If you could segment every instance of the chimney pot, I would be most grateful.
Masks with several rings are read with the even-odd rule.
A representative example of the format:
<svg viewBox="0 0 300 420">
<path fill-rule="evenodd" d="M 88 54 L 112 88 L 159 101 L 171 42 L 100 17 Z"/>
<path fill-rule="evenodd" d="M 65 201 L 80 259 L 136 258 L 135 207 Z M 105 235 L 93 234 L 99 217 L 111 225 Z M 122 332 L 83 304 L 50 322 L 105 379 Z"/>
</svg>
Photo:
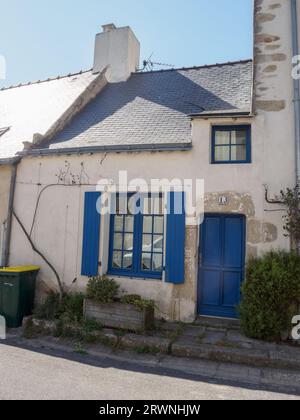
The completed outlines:
<svg viewBox="0 0 300 420">
<path fill-rule="evenodd" d="M 108 24 L 102 25 L 103 32 L 107 32 L 111 31 L 115 29 L 117 29 L 114 23 L 110 23 L 112 24 Z"/>
</svg>

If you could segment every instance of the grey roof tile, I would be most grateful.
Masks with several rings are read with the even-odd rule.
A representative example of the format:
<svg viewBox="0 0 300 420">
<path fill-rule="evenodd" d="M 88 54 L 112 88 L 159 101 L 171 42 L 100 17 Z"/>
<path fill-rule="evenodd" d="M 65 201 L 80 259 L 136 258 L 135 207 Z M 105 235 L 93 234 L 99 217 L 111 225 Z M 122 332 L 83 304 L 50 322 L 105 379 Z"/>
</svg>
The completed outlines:
<svg viewBox="0 0 300 420">
<path fill-rule="evenodd" d="M 48 145 L 51 149 L 99 146 L 133 145 L 144 144 L 166 144 L 187 143 L 191 142 L 190 115 L 204 111 L 250 111 L 251 107 L 252 75 L 252 61 L 242 62 L 196 68 L 133 74 L 127 82 L 107 85 L 105 89 Z"/>
<path fill-rule="evenodd" d="M 93 75 L 91 71 L 81 73 L 37 83 L 35 83 L 4 89 L 0 89 L 0 127 L 9 127 L 10 129 L 0 136 L 0 159 L 12 158 L 16 153 L 23 150 L 23 141 L 31 142 L 34 134 L 37 133 L 44 134 L 98 75 Z"/>
<path fill-rule="evenodd" d="M 182 69 L 133 74 L 127 82 L 107 85 L 101 93 L 49 144 L 44 144 L 44 148 L 57 149 L 98 146 L 112 146 L 178 144 L 191 142 L 190 114 L 212 111 L 251 111 L 252 73 L 252 61 L 240 62 L 186 69 Z M 75 75 L 7 89 L 0 89 L 0 127 L 11 128 L 0 137 L 0 159 L 10 158 L 23 149 L 23 142 L 30 142 L 34 133 L 45 134 L 50 127 L 97 76 L 88 71 Z"/>
</svg>

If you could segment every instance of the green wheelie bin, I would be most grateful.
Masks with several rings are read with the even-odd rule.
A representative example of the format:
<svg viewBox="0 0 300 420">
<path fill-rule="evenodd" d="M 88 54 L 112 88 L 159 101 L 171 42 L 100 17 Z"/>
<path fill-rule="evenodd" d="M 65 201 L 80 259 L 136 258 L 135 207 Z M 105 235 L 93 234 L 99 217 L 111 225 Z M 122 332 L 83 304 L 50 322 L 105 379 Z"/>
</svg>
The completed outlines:
<svg viewBox="0 0 300 420">
<path fill-rule="evenodd" d="M 6 321 L 6 326 L 9 328 L 17 328 L 21 326 L 23 318 L 24 317 L 32 314 L 34 303 L 36 282 L 36 278 L 40 267 L 34 266 L 26 266 L 22 267 L 12 267 L 0 269 L 0 315 L 4 317 Z"/>
</svg>

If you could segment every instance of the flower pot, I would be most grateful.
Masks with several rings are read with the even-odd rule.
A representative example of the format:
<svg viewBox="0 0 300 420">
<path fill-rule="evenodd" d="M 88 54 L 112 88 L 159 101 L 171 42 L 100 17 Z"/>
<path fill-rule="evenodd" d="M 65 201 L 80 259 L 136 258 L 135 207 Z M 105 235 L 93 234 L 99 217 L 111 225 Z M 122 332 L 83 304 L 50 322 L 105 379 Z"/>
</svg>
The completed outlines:
<svg viewBox="0 0 300 420">
<path fill-rule="evenodd" d="M 107 304 L 98 303 L 90 299 L 85 299 L 84 306 L 84 315 L 85 319 L 93 319 L 95 320 L 105 327 L 127 330 L 136 332 L 141 331 L 146 331 L 152 329 L 154 326 L 154 308 L 149 307 L 142 309 L 140 309 L 133 305 L 116 302 Z"/>
</svg>

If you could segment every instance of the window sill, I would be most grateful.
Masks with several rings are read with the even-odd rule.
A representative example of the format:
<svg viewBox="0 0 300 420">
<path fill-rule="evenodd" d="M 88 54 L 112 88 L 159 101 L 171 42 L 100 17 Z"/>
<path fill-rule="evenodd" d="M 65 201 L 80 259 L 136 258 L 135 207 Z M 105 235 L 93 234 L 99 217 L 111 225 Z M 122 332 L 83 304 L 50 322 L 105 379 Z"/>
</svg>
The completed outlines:
<svg viewBox="0 0 300 420">
<path fill-rule="evenodd" d="M 162 282 L 162 276 L 156 277 L 152 275 L 146 276 L 145 277 L 138 275 L 135 276 L 131 274 L 118 273 L 109 271 L 107 274 L 109 276 L 120 279 L 138 280 L 143 281 L 149 281 Z"/>
<path fill-rule="evenodd" d="M 253 163 L 250 161 L 231 161 L 225 162 L 225 161 L 223 162 L 219 161 L 221 162 L 215 161 L 217 162 L 211 162 L 212 165 L 249 165 Z"/>
</svg>

